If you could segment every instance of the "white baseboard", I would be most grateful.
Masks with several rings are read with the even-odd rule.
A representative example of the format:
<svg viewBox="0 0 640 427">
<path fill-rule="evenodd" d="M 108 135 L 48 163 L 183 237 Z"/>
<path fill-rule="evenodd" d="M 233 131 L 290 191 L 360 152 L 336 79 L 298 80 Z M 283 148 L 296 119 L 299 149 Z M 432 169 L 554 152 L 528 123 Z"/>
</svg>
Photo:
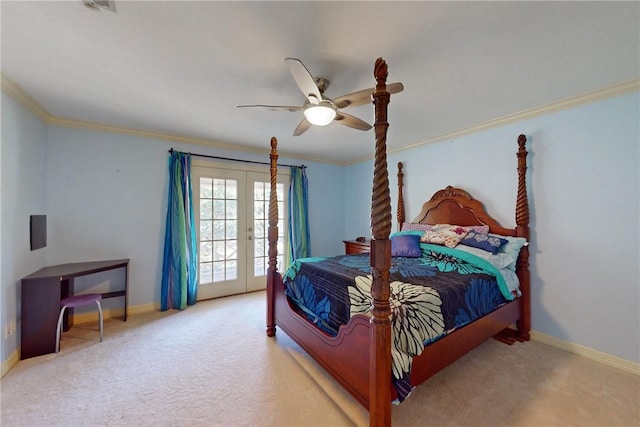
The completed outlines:
<svg viewBox="0 0 640 427">
<path fill-rule="evenodd" d="M 536 331 L 531 331 L 531 339 L 538 342 L 587 358 L 608 366 L 612 367 L 640 376 L 640 363 L 638 363 L 602 352 L 574 343 L 567 341 Z"/>
<path fill-rule="evenodd" d="M 1 373 L 0 378 L 5 376 L 5 374 L 9 372 L 9 371 L 19 360 L 19 351 L 15 350 L 6 360 L 2 361 L 1 368 Z"/>
<path fill-rule="evenodd" d="M 18 362 L 20 359 L 20 352 L 18 348 L 5 360 L 2 361 L 1 366 L 1 373 L 0 378 L 10 371 Z M 128 315 L 139 314 L 152 311 L 160 310 L 160 302 L 127 307 L 128 309 Z M 83 313 L 74 313 L 73 319 L 74 323 L 97 322 L 97 310 Z M 124 308 L 103 310 L 103 315 L 105 319 L 114 318 L 122 318 L 124 314 Z"/>
<path fill-rule="evenodd" d="M 144 313 L 152 311 L 160 310 L 160 302 L 156 303 L 151 303 L 128 307 L 128 316 Z M 73 318 L 74 323 L 85 323 L 95 321 L 98 319 L 97 310 L 94 310 L 81 313 L 74 313 Z M 124 315 L 124 307 L 109 309 L 103 309 L 103 313 L 104 319 L 117 318 L 122 318 Z"/>
</svg>

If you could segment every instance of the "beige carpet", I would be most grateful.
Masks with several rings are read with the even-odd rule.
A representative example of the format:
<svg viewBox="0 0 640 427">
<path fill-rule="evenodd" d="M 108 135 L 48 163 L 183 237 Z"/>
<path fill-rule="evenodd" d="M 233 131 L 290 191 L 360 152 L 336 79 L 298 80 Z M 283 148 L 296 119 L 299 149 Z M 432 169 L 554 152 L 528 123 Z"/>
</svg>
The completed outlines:
<svg viewBox="0 0 640 427">
<path fill-rule="evenodd" d="M 1 426 L 343 426 L 368 424 L 367 412 L 339 386 L 281 331 L 275 339 L 266 338 L 264 291 L 199 303 L 185 311 L 155 312 L 132 316 L 128 322 L 112 319 L 105 322 L 105 340 L 100 344 L 94 324 L 77 325 L 64 335 L 61 352 L 19 362 L 0 382 Z M 393 409 L 393 426 L 640 426 L 640 377 L 538 343 L 532 342 L 510 346 L 490 340 L 416 389 L 405 403 Z"/>
</svg>

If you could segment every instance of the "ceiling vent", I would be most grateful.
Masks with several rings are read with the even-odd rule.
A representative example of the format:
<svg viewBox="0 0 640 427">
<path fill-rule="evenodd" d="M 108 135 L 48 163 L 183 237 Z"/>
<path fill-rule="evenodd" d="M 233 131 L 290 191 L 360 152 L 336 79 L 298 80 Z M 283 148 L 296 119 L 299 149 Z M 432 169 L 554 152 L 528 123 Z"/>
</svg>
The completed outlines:
<svg viewBox="0 0 640 427">
<path fill-rule="evenodd" d="M 82 0 L 82 3 L 86 6 L 93 9 L 100 10 L 107 10 L 116 13 L 115 1 L 111 0 Z"/>
</svg>

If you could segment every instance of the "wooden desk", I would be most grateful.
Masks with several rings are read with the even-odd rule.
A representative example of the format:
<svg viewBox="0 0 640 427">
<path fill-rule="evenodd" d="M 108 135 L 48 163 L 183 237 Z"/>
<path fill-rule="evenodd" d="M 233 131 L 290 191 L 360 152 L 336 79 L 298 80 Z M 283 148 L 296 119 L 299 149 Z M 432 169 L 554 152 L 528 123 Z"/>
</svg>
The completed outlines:
<svg viewBox="0 0 640 427">
<path fill-rule="evenodd" d="M 124 320 L 127 321 L 128 259 L 62 264 L 43 268 L 21 279 L 21 359 L 28 358 L 55 352 L 56 336 L 56 327 L 60 310 L 60 300 L 74 294 L 74 278 L 114 269 L 125 268 L 125 290 L 102 293 L 102 298 L 110 298 L 124 296 Z M 64 331 L 68 330 L 72 325 L 72 319 L 73 309 L 65 313 Z"/>
</svg>

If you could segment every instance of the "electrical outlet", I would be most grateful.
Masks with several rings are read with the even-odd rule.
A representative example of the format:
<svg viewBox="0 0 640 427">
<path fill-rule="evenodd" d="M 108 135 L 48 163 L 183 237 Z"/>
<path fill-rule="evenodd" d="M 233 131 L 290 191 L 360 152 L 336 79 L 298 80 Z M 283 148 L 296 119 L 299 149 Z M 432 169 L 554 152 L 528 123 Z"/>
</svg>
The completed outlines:
<svg viewBox="0 0 640 427">
<path fill-rule="evenodd" d="M 5 325 L 5 329 L 4 338 L 6 339 L 11 336 L 15 334 L 16 330 L 16 322 L 15 320 L 11 320 L 8 324 Z"/>
</svg>

